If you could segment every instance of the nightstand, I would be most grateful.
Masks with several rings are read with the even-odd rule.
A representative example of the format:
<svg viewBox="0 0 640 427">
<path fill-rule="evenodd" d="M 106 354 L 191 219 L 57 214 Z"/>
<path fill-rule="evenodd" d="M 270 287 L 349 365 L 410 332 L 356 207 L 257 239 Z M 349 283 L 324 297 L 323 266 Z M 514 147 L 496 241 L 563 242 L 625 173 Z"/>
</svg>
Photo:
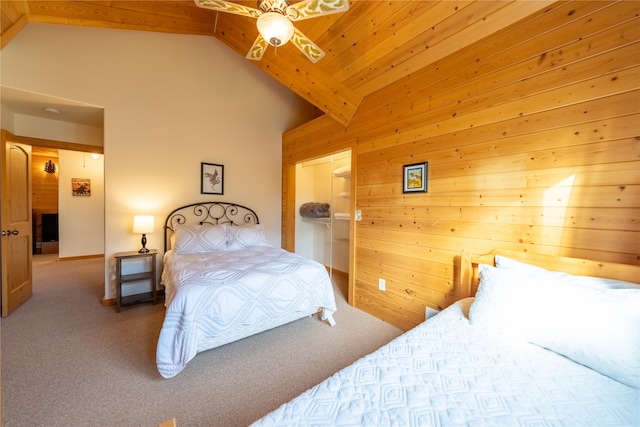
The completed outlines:
<svg viewBox="0 0 640 427">
<path fill-rule="evenodd" d="M 157 300 L 157 285 L 156 262 L 157 250 L 150 249 L 149 252 L 141 253 L 136 251 L 116 253 L 114 256 L 116 263 L 116 311 L 120 312 L 121 306 L 137 304 L 151 301 L 154 305 Z M 130 295 L 122 296 L 123 285 L 135 285 L 137 287 L 144 286 L 145 282 L 149 285 L 149 291 L 135 293 Z"/>
</svg>

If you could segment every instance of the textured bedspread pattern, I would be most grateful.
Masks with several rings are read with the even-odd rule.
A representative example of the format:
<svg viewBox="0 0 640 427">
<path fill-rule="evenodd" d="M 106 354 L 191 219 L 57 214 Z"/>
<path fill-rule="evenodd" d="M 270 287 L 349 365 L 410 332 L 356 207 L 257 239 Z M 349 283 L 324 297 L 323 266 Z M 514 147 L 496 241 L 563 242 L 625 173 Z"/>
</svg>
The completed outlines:
<svg viewBox="0 0 640 427">
<path fill-rule="evenodd" d="M 157 346 L 157 367 L 162 376 L 168 378 L 177 375 L 196 354 L 198 342 L 201 337 L 215 337 L 239 326 L 252 324 L 270 317 L 282 315 L 294 311 L 302 311 L 317 307 L 323 307 L 322 318 L 332 322 L 336 306 L 331 281 L 323 265 L 273 246 L 261 246 L 241 250 L 208 253 L 176 254 L 169 250 L 165 256 L 162 280 L 166 287 L 166 302 L 167 310 Z"/>
<path fill-rule="evenodd" d="M 639 391 L 541 347 L 489 332 L 469 323 L 467 315 L 471 299 L 467 299 L 453 305 L 436 316 L 329 378 L 256 422 L 253 426 L 307 426 L 311 425 L 352 426 L 445 426 L 498 425 L 503 426 L 546 425 L 569 426 L 640 425 Z"/>
</svg>

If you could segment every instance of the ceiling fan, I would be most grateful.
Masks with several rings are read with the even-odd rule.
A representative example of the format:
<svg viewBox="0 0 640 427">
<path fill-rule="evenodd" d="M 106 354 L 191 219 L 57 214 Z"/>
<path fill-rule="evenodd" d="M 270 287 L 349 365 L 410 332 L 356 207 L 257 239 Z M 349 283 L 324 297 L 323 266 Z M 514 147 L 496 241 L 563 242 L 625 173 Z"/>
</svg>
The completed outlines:
<svg viewBox="0 0 640 427">
<path fill-rule="evenodd" d="M 259 34 L 246 56 L 250 60 L 261 60 L 268 45 L 276 47 L 282 46 L 290 40 L 308 59 L 314 63 L 321 59 L 325 54 L 316 44 L 293 26 L 292 22 L 331 14 L 344 12 L 349 9 L 349 0 L 304 0 L 297 3 L 289 4 L 287 0 L 258 0 L 258 9 L 223 0 L 194 0 L 198 7 L 245 16 L 257 19 L 257 26 Z"/>
</svg>

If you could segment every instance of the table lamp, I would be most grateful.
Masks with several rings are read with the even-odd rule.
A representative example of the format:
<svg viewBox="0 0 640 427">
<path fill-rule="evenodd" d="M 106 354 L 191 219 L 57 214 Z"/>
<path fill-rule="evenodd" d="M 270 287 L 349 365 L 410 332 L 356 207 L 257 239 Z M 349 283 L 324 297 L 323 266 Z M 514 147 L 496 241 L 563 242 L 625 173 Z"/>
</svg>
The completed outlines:
<svg viewBox="0 0 640 427">
<path fill-rule="evenodd" d="M 136 215 L 134 217 L 133 232 L 137 234 L 142 234 L 141 242 L 142 248 L 137 252 L 142 253 L 146 253 L 150 251 L 146 247 L 146 241 L 147 243 L 146 234 L 154 232 L 154 216 L 148 215 Z"/>
</svg>

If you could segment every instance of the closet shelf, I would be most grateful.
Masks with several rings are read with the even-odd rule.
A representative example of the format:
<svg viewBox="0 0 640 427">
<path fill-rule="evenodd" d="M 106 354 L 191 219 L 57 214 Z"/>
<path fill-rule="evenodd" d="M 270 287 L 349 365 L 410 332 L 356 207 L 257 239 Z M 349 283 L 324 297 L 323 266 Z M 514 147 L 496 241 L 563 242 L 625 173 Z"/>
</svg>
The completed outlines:
<svg viewBox="0 0 640 427">
<path fill-rule="evenodd" d="M 330 224 L 331 220 L 331 218 L 317 218 L 301 217 L 302 221 L 312 223 L 326 224 Z"/>
<path fill-rule="evenodd" d="M 347 213 L 335 213 L 334 215 L 334 219 L 337 220 L 343 220 L 347 221 L 350 220 L 350 215 Z"/>
</svg>

